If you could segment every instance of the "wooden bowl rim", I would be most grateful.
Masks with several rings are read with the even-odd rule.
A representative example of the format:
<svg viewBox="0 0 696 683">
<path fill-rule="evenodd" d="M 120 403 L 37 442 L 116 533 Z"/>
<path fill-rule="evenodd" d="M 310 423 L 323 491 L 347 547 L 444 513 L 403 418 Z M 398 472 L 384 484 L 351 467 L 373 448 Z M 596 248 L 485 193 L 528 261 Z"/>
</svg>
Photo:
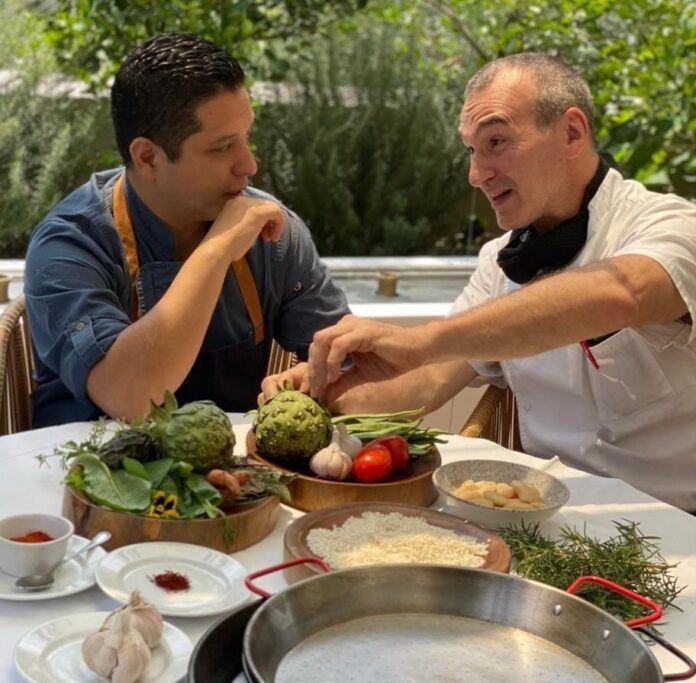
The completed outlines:
<svg viewBox="0 0 696 683">
<path fill-rule="evenodd" d="M 489 553 L 485 563 L 477 568 L 494 571 L 509 572 L 512 558 L 510 548 L 500 535 L 494 531 L 467 521 L 458 516 L 430 508 L 404 504 L 383 502 L 353 503 L 309 512 L 291 522 L 286 529 L 284 536 L 284 546 L 292 556 L 314 556 L 306 542 L 307 535 L 313 528 L 331 528 L 337 524 L 342 524 L 349 518 L 366 512 L 399 513 L 406 516 L 421 517 L 435 526 L 452 530 L 459 534 L 471 537 L 479 541 L 488 541 Z M 302 565 L 313 574 L 319 574 L 323 571 L 314 564 Z M 342 519 L 332 522 L 337 517 Z"/>
</svg>

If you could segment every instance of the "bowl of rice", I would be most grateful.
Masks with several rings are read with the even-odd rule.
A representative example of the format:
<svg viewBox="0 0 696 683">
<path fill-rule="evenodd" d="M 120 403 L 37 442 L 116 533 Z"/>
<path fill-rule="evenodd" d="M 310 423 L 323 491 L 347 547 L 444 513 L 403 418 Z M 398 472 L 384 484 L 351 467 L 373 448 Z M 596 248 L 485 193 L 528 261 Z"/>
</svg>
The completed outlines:
<svg viewBox="0 0 696 683">
<path fill-rule="evenodd" d="M 509 571 L 511 558 L 508 546 L 496 533 L 469 523 L 454 515 L 416 506 L 390 503 L 359 503 L 311 512 L 293 521 L 286 530 L 284 538 L 285 561 L 307 556 L 321 557 L 333 570 L 377 564 L 421 564 L 472 567 L 504 572 Z M 285 573 L 288 584 L 321 572 L 315 565 L 307 564 L 286 568 Z"/>
<path fill-rule="evenodd" d="M 544 522 L 559 510 L 570 499 L 570 492 L 565 484 L 550 474 L 519 463 L 495 460 L 479 460 L 473 459 L 453 462 L 439 467 L 433 474 L 433 480 L 438 490 L 446 496 L 449 510 L 467 520 L 491 529 L 497 529 L 521 522 L 528 523 Z"/>
</svg>

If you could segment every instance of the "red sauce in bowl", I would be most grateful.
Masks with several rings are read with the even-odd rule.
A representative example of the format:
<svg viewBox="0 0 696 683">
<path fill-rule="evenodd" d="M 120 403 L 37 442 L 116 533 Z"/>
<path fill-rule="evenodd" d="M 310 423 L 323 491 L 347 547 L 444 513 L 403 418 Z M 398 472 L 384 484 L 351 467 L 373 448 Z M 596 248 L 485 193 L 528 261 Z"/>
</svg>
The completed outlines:
<svg viewBox="0 0 696 683">
<path fill-rule="evenodd" d="M 9 540 L 17 542 L 30 543 L 39 543 L 54 540 L 52 536 L 49 535 L 42 531 L 30 531 L 23 535 L 15 537 L 11 537 Z"/>
</svg>

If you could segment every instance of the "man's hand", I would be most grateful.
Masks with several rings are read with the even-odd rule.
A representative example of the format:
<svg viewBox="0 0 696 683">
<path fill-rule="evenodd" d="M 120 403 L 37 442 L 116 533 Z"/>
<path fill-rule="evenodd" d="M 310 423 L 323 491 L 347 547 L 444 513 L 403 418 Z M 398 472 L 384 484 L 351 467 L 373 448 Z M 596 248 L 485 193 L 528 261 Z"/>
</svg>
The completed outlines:
<svg viewBox="0 0 696 683">
<path fill-rule="evenodd" d="M 307 372 L 308 368 L 307 363 L 298 363 L 298 364 L 283 372 L 265 377 L 262 382 L 261 388 L 262 390 L 257 399 L 258 405 L 262 405 L 274 396 L 285 387 L 286 382 L 290 382 L 294 389 L 305 393 L 309 393 L 309 381 Z"/>
<path fill-rule="evenodd" d="M 309 351 L 308 375 L 311 394 L 316 397 L 322 397 L 329 402 L 352 388 L 366 383 L 388 380 L 422 364 L 425 360 L 428 337 L 425 328 L 407 328 L 379 323 L 347 315 L 337 324 L 316 333 Z M 350 354 L 353 366 L 341 374 L 341 365 Z"/>
<path fill-rule="evenodd" d="M 282 234 L 284 226 L 284 215 L 279 205 L 272 201 L 256 199 L 240 196 L 228 201 L 212 225 L 204 241 L 220 237 L 227 238 L 227 244 L 232 262 L 241 259 L 251 247 L 259 235 L 266 241 L 277 241 Z"/>
</svg>

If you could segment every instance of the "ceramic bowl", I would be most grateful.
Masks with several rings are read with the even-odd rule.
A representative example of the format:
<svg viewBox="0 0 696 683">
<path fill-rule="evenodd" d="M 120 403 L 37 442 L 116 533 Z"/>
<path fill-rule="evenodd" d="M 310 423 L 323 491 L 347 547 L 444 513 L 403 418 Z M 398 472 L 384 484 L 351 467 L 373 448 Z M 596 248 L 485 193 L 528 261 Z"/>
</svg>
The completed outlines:
<svg viewBox="0 0 696 683">
<path fill-rule="evenodd" d="M 569 500 L 570 492 L 563 483 L 548 473 L 517 463 L 495 460 L 472 460 L 456 461 L 439 467 L 433 474 L 433 480 L 436 486 L 447 498 L 451 511 L 474 523 L 493 529 L 497 529 L 523 521 L 527 523 L 543 522 L 552 516 Z M 453 493 L 465 481 L 470 479 L 474 481 L 493 481 L 497 483 L 509 483 L 516 480 L 535 486 L 542 495 L 542 506 L 537 508 L 522 509 L 490 508 L 463 500 Z"/>
<path fill-rule="evenodd" d="M 22 576 L 49 572 L 64 557 L 69 540 L 74 532 L 73 524 L 66 518 L 49 514 L 22 514 L 2 518 L 0 522 L 0 570 L 12 576 Z M 10 539 L 22 536 L 33 531 L 42 531 L 53 538 L 49 541 L 32 543 L 12 540 Z"/>
</svg>

